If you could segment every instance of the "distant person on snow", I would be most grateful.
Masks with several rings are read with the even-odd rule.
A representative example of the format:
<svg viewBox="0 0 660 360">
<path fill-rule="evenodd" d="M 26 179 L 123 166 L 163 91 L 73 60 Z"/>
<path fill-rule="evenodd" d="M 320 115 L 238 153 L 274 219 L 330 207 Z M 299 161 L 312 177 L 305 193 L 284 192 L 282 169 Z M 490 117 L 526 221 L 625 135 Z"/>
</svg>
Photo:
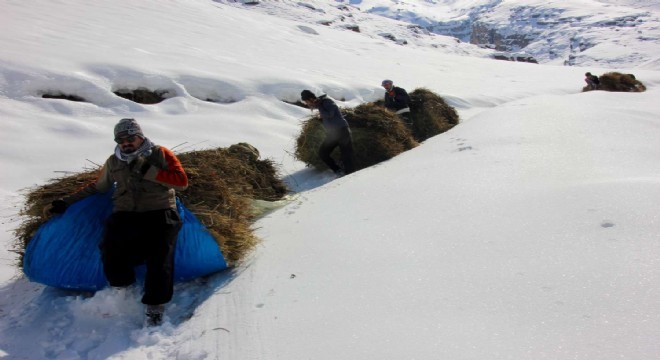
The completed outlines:
<svg viewBox="0 0 660 360">
<path fill-rule="evenodd" d="M 301 93 L 301 100 L 310 108 L 319 110 L 320 115 L 326 136 L 319 149 L 318 154 L 325 164 L 336 174 L 340 176 L 354 172 L 352 135 L 348 123 L 343 116 L 335 102 L 324 95 L 317 97 L 309 90 L 303 90 Z M 339 146 L 343 168 L 338 165 L 330 155 L 337 146 Z"/>
<path fill-rule="evenodd" d="M 387 79 L 382 81 L 381 86 L 385 89 L 385 93 L 384 97 L 385 107 L 395 112 L 401 119 L 404 124 L 411 128 L 413 124 L 412 118 L 409 106 L 411 101 L 409 96 L 405 89 L 393 85 L 393 81 Z"/>
<path fill-rule="evenodd" d="M 592 90 L 595 90 L 599 88 L 600 82 L 598 76 L 593 75 L 589 72 L 585 73 L 585 81 Z"/>
<path fill-rule="evenodd" d="M 100 247 L 104 273 L 111 287 L 127 287 L 136 282 L 134 267 L 141 264 L 147 264 L 142 301 L 146 306 L 146 325 L 155 326 L 162 324 L 164 305 L 173 297 L 174 258 L 177 235 L 182 225 L 182 221 L 176 209 L 175 190 L 185 190 L 188 184 L 187 176 L 179 160 L 169 149 L 156 145 L 145 137 L 139 124 L 133 119 L 121 119 L 114 129 L 115 151 L 106 161 L 94 183 L 69 196 L 53 201 L 49 211 L 53 213 L 64 213 L 68 206 L 92 194 L 109 191 L 115 187 L 113 198 L 113 211 L 107 221 L 103 238 Z"/>
</svg>

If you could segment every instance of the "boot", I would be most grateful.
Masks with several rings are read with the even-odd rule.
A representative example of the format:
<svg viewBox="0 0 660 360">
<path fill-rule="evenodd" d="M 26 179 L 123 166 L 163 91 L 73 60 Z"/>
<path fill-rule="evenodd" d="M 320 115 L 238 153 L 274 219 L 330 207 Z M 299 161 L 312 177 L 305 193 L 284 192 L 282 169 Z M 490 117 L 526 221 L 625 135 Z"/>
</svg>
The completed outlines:
<svg viewBox="0 0 660 360">
<path fill-rule="evenodd" d="M 163 304 L 159 305 L 147 305 L 145 313 L 145 318 L 146 326 L 151 327 L 157 326 L 161 325 L 163 320 L 164 306 Z"/>
</svg>

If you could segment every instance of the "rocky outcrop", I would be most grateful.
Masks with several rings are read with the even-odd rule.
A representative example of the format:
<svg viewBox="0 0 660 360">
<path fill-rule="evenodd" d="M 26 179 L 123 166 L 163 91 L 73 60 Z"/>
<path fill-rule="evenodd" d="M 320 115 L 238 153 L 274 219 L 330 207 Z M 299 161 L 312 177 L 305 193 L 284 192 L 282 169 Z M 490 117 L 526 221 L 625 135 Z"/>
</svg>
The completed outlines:
<svg viewBox="0 0 660 360">
<path fill-rule="evenodd" d="M 497 53 L 493 55 L 493 58 L 497 60 L 501 60 L 519 62 L 525 62 L 538 64 L 538 61 L 533 57 L 528 55 L 522 54 Z"/>
<path fill-rule="evenodd" d="M 500 29 L 495 26 L 478 21 L 472 24 L 472 30 L 469 41 L 470 43 L 491 48 L 498 51 L 514 52 L 522 50 L 530 44 L 538 34 L 530 33 L 519 33 L 513 32 L 508 29 Z"/>
</svg>

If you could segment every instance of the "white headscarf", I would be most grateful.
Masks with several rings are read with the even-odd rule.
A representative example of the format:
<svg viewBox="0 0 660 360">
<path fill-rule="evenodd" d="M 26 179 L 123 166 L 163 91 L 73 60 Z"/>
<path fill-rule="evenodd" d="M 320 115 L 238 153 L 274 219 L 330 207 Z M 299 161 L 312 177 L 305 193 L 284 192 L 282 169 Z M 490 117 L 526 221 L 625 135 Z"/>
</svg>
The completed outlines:
<svg viewBox="0 0 660 360">
<path fill-rule="evenodd" d="M 152 151 L 152 148 L 155 144 L 145 137 L 143 142 L 139 148 L 135 151 L 131 153 L 126 153 L 122 152 L 119 145 L 116 146 L 115 151 L 115 155 L 119 160 L 124 161 L 130 164 L 134 160 L 138 157 L 141 156 L 147 157 L 151 155 Z"/>
</svg>

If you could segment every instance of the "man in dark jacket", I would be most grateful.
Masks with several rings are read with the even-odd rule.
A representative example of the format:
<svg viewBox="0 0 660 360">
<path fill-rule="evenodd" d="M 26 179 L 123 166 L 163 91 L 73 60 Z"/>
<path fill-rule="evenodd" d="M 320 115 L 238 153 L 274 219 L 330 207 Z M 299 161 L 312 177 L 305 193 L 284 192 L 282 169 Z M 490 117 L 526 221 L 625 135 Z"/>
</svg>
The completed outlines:
<svg viewBox="0 0 660 360">
<path fill-rule="evenodd" d="M 174 257 L 177 235 L 182 225 L 182 221 L 176 209 L 175 190 L 185 190 L 189 182 L 180 161 L 169 149 L 156 145 L 145 137 L 139 124 L 133 119 L 122 119 L 114 128 L 116 146 L 115 151 L 105 162 L 96 181 L 71 195 L 53 202 L 50 209 L 50 213 L 63 213 L 69 205 L 92 194 L 109 191 L 114 188 L 113 198 L 113 212 L 106 222 L 104 237 L 99 245 L 105 274 L 111 287 L 128 287 L 136 281 L 134 268 L 138 265 L 146 264 L 143 301 L 146 306 L 146 322 L 148 326 L 156 326 L 162 322 L 164 306 L 173 297 Z"/>
<path fill-rule="evenodd" d="M 411 101 L 409 96 L 405 89 L 399 87 L 395 87 L 392 80 L 383 80 L 381 84 L 385 90 L 384 100 L 385 104 L 385 107 L 395 112 L 408 127 L 412 127 L 413 122 L 412 119 L 409 106 Z"/>
<path fill-rule="evenodd" d="M 325 130 L 326 136 L 319 149 L 319 156 L 330 169 L 336 174 L 340 176 L 354 172 L 353 157 L 353 149 L 351 132 L 349 128 L 348 123 L 344 118 L 335 102 L 323 95 L 317 98 L 310 90 L 303 90 L 301 93 L 301 100 L 309 107 L 318 109 L 320 114 L 323 126 Z M 343 165 L 343 169 L 338 165 L 330 155 L 336 146 L 339 146 Z"/>
<path fill-rule="evenodd" d="M 592 90 L 594 90 L 598 89 L 600 82 L 598 76 L 594 75 L 593 76 L 590 72 L 586 72 L 588 73 L 585 73 L 585 81 Z"/>
</svg>

